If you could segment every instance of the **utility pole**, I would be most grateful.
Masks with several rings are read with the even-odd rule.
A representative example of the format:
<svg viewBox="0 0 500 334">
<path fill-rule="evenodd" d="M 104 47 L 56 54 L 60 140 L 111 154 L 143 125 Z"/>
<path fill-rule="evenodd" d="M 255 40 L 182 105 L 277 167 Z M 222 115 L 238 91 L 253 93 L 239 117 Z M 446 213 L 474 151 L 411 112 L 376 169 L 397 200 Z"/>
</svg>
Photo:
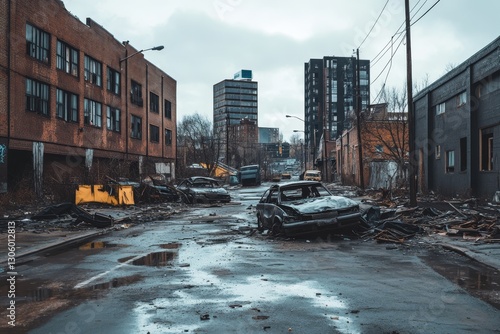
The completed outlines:
<svg viewBox="0 0 500 334">
<path fill-rule="evenodd" d="M 359 47 L 356 51 L 356 68 L 355 72 L 356 78 L 356 109 L 357 129 L 358 151 L 359 176 L 360 184 L 361 189 L 364 189 L 364 170 L 362 152 L 362 145 L 361 126 L 362 128 L 361 119 L 361 108 L 362 102 L 361 104 L 360 81 L 360 70 L 359 51 Z"/>
<path fill-rule="evenodd" d="M 410 206 L 414 207 L 417 205 L 416 194 L 415 163 L 416 159 L 415 144 L 415 130 L 413 106 L 412 87 L 412 70 L 411 47 L 410 19 L 409 0 L 405 0 L 405 9 L 406 31 L 407 74 L 407 91 L 408 101 L 407 105 L 408 111 L 409 143 L 409 192 Z"/>
</svg>

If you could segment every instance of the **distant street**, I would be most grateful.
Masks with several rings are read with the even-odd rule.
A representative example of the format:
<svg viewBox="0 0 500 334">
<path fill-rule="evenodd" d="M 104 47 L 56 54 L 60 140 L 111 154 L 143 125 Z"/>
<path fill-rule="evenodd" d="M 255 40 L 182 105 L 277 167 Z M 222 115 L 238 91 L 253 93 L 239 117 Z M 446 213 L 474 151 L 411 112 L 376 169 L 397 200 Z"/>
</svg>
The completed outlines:
<svg viewBox="0 0 500 334">
<path fill-rule="evenodd" d="M 436 250 L 414 243 L 415 247 L 395 246 L 353 239 L 349 236 L 288 240 L 257 233 L 254 207 L 266 185 L 232 190 L 233 203 L 220 206 L 198 206 L 187 212 L 173 215 L 166 220 L 138 225 L 114 232 L 85 245 L 37 259 L 18 267 L 23 276 L 18 281 L 19 295 L 25 295 L 18 309 L 18 333 L 26 332 L 20 325 L 27 324 L 31 333 L 304 333 L 500 333 L 500 310 L 474 296 L 432 268 L 447 266 L 436 257 Z M 447 255 L 449 260 L 458 255 Z"/>
</svg>

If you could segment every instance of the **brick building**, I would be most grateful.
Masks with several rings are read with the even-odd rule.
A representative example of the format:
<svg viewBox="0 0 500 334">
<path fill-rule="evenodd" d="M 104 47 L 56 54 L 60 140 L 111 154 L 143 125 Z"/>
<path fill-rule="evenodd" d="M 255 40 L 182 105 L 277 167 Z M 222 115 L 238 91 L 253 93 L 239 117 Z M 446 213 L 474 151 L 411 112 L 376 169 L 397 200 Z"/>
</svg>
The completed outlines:
<svg viewBox="0 0 500 334">
<path fill-rule="evenodd" d="M 414 158 L 417 166 L 418 189 L 423 192 L 432 191 L 449 196 L 473 196 L 491 198 L 500 188 L 500 37 L 499 37 L 415 96 L 414 101 L 416 137 Z"/>
<path fill-rule="evenodd" d="M 66 10 L 62 0 L 9 0 L 0 2 L 0 193 L 31 177 L 38 195 L 51 182 L 62 184 L 72 179 L 81 182 L 99 182 L 108 177 L 126 177 L 159 172 L 173 178 L 176 152 L 176 81 L 159 68 L 144 58 L 143 51 L 161 49 L 161 47 L 138 51 L 127 42 L 117 41 L 109 31 L 89 18 L 84 23 Z"/>
<path fill-rule="evenodd" d="M 390 188 L 400 185 L 406 179 L 409 145 L 409 133 L 407 123 L 407 114 L 399 112 L 388 112 L 386 104 L 372 105 L 361 114 L 361 133 L 362 151 L 363 187 L 380 188 Z M 336 148 L 332 155 L 336 157 L 337 177 L 341 179 L 342 183 L 361 186 L 359 152 L 358 129 L 358 125 L 353 121 L 353 126 L 343 132 L 336 142 Z"/>
</svg>

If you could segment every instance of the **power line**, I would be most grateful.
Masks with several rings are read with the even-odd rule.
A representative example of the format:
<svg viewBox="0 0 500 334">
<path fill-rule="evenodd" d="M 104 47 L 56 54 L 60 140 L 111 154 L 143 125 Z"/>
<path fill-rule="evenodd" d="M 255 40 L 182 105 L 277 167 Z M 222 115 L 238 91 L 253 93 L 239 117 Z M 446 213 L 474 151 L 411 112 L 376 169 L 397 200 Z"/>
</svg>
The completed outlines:
<svg viewBox="0 0 500 334">
<path fill-rule="evenodd" d="M 415 21 L 410 25 L 413 26 L 415 24 L 423 17 L 431 10 L 441 1 L 439 0 L 437 0 L 430 8 Z"/>
<path fill-rule="evenodd" d="M 385 80 L 380 91 L 377 96 L 374 100 L 375 100 L 380 96 L 382 92 L 385 87 L 389 74 L 392 68 L 392 60 L 395 54 L 403 42 L 404 38 L 402 38 L 399 44 L 394 52 L 391 51 L 391 56 L 389 60 L 379 74 L 371 83 L 375 82 L 382 74 L 389 65 L 390 65 L 388 72 L 387 72 Z M 376 57 L 377 57 L 383 52 L 381 57 L 375 61 L 375 65 L 382 57 L 382 56 L 386 54 L 389 50 L 388 46 L 390 45 L 392 51 L 393 45 L 393 38 L 398 34 L 402 34 L 405 30 L 399 31 L 405 23 L 404 21 L 403 24 L 399 27 L 397 32 L 391 37 L 391 39 Z M 412 26 L 415 24 L 431 10 L 441 1 L 437 0 L 431 7 L 416 20 L 410 25 Z M 426 4 L 428 0 L 425 0 L 424 2 L 412 17 L 413 18 L 422 8 Z M 420 1 L 420 0 L 413 7 L 410 12 L 413 11 Z M 387 50 L 383 51 L 387 48 Z"/>
<path fill-rule="evenodd" d="M 374 28 L 378 22 L 387 5 L 389 1 L 390 0 L 387 0 L 385 4 L 380 13 L 375 22 L 364 39 L 358 47 L 358 49 L 361 48 L 361 47 L 366 40 L 369 36 Z"/>
</svg>

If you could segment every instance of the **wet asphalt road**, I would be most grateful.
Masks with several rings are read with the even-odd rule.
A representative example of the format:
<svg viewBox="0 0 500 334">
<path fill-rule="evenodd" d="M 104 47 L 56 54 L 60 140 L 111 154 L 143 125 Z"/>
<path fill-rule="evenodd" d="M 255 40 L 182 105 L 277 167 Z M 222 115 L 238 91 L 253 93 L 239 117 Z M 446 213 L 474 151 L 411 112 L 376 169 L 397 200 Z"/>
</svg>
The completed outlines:
<svg viewBox="0 0 500 334">
<path fill-rule="evenodd" d="M 77 249 L 73 249 L 39 259 L 22 267 L 23 277 L 17 282 L 26 297 L 17 317 L 34 328 L 29 333 L 289 333 L 500 333 L 500 310 L 471 295 L 462 287 L 431 268 L 433 253 L 423 247 L 394 247 L 340 237 L 291 240 L 275 239 L 255 232 L 256 222 L 252 205 L 256 202 L 263 189 L 245 188 L 234 192 L 235 203 L 218 207 L 202 207 L 187 213 L 172 216 L 166 221 L 151 223 L 116 232 Z"/>
</svg>

